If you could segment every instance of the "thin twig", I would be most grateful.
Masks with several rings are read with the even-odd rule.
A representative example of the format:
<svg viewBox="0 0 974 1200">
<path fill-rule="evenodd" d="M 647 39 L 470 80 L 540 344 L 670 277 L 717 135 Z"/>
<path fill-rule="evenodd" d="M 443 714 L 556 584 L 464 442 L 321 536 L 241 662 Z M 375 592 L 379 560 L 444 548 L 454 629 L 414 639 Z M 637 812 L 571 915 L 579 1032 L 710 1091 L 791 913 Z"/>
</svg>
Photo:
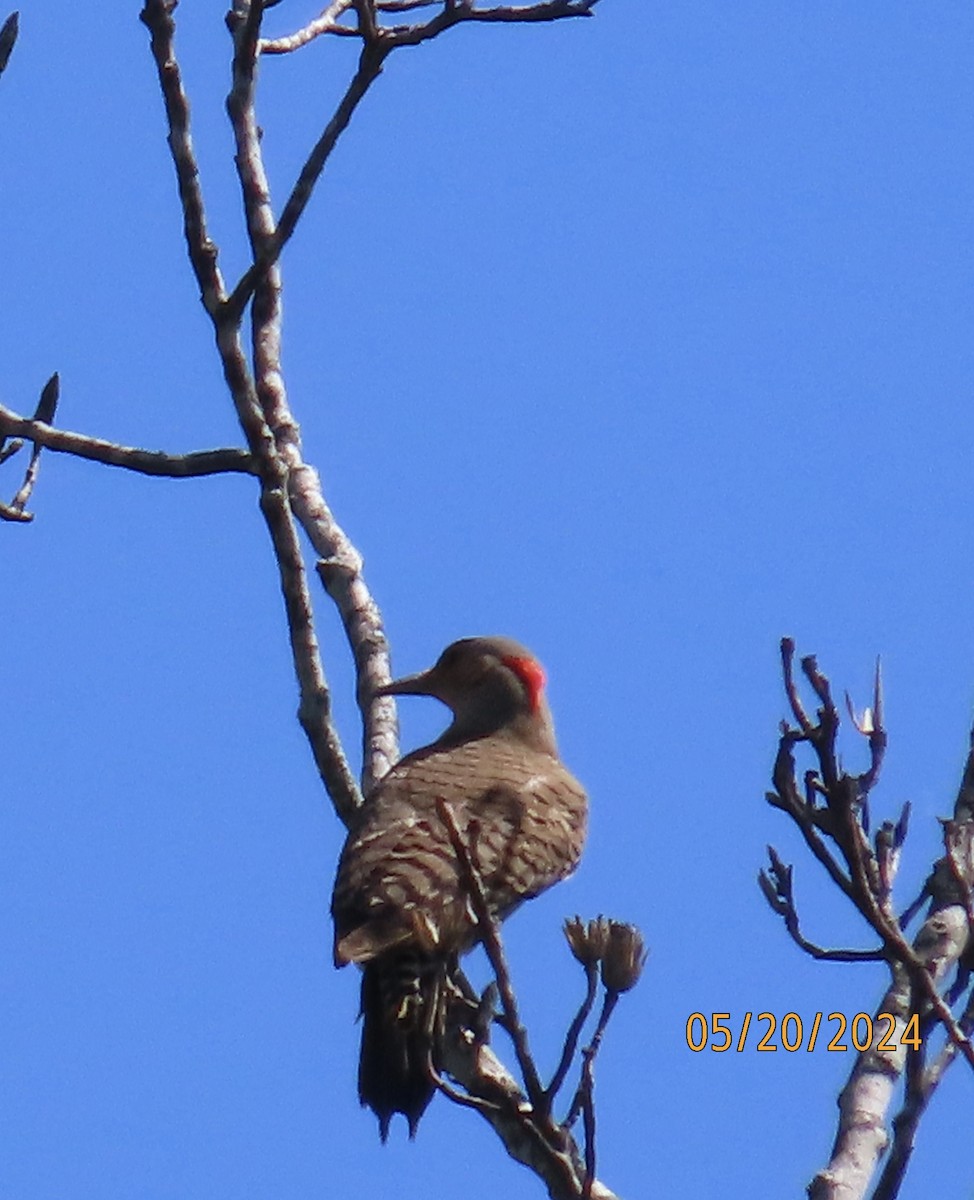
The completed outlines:
<svg viewBox="0 0 974 1200">
<path fill-rule="evenodd" d="M 460 832 L 452 809 L 446 800 L 439 798 L 436 803 L 437 813 L 445 826 L 458 861 L 459 869 L 477 919 L 479 932 L 497 981 L 505 1023 L 512 1040 L 529 1099 L 535 1112 L 542 1113 L 544 1109 L 544 1093 L 536 1066 L 529 1050 L 526 1031 L 520 1020 L 519 1011 L 496 920 L 492 913 L 476 866 Z"/>
<path fill-rule="evenodd" d="M 21 486 L 10 502 L 9 509 L 18 512 L 24 512 L 28 501 L 32 493 L 38 477 L 41 447 L 35 444 L 28 463 L 23 482 Z"/>
<path fill-rule="evenodd" d="M 596 1126 L 594 1096 L 594 1065 L 609 1021 L 618 1002 L 620 993 L 612 989 L 606 989 L 598 1022 L 592 1040 L 583 1051 L 582 1077 L 571 1107 L 564 1123 L 565 1127 L 570 1127 L 581 1113 L 583 1117 L 583 1126 L 585 1134 L 585 1178 L 582 1196 L 589 1196 L 596 1173 Z"/>
<path fill-rule="evenodd" d="M 793 713 L 803 733 L 807 734 L 813 727 L 801 701 L 794 675 L 793 667 L 795 650 L 794 640 L 788 637 L 781 639 L 780 649 L 786 694 Z"/>
<path fill-rule="evenodd" d="M 59 429 L 20 416 L 0 404 L 0 435 L 21 438 L 56 453 L 63 453 L 147 475 L 177 478 L 196 477 L 227 473 L 257 474 L 252 455 L 242 448 L 223 448 L 178 455 L 136 448 L 109 441 Z"/>
<path fill-rule="evenodd" d="M 820 837 L 816 811 L 799 794 L 795 777 L 794 745 L 797 740 L 803 740 L 804 736 L 786 727 L 780 736 L 778 753 L 774 765 L 772 779 L 776 791 L 766 793 L 766 799 L 772 806 L 780 808 L 789 814 L 798 826 L 809 848 L 828 873 L 832 880 L 848 898 L 853 899 L 853 885 Z"/>
<path fill-rule="evenodd" d="M 581 1032 L 592 1010 L 597 992 L 599 969 L 598 962 L 583 963 L 586 975 L 586 995 L 568 1030 L 561 1058 L 551 1081 L 545 1091 L 545 1100 L 549 1109 L 563 1084 L 574 1058 Z"/>
<path fill-rule="evenodd" d="M 0 466 L 19 452 L 24 447 L 24 440 L 20 438 L 16 438 L 7 445 L 5 442 L 5 435 L 0 434 Z"/>
<path fill-rule="evenodd" d="M 260 54 L 278 55 L 294 52 L 325 34 L 333 34 L 356 37 L 360 36 L 358 27 L 340 25 L 340 18 L 353 7 L 352 0 L 334 0 L 320 15 L 292 34 L 276 38 L 260 40 L 258 49 Z"/>
<path fill-rule="evenodd" d="M 886 956 L 881 950 L 825 949 L 807 940 L 785 923 L 789 933 L 798 946 L 813 958 L 819 961 L 826 961 L 850 963 L 879 962 L 885 961 Z"/>
<path fill-rule="evenodd" d="M 374 6 L 377 13 L 396 13 L 431 7 L 443 2 L 443 0 L 375 0 Z"/>
<path fill-rule="evenodd" d="M 585 1145 L 585 1174 L 583 1188 L 583 1197 L 587 1200 L 591 1197 L 592 1184 L 596 1176 L 597 1157 L 596 1142 L 597 1125 L 594 1098 L 594 1054 L 586 1053 L 584 1057 L 582 1094 L 582 1110 Z"/>
<path fill-rule="evenodd" d="M 897 918 L 899 924 L 903 929 L 913 920 L 930 896 L 929 886 L 926 882 L 917 896 Z"/>
<path fill-rule="evenodd" d="M 219 269 L 217 248 L 208 235 L 201 185 L 190 133 L 189 107 L 174 50 L 175 25 L 171 14 L 175 7 L 174 0 L 147 0 L 139 17 L 150 31 L 152 54 L 157 67 L 169 124 L 169 144 L 176 171 L 181 205 L 184 217 L 184 231 L 190 258 L 206 310 L 212 314 L 225 297 L 224 283 Z"/>
<path fill-rule="evenodd" d="M 859 950 L 825 949 L 806 939 L 800 930 L 800 922 L 794 898 L 792 878 L 794 869 L 782 860 L 773 846 L 768 845 L 770 869 L 759 871 L 758 881 L 764 896 L 775 913 L 783 918 L 788 933 L 801 949 L 817 960 L 847 962 L 884 961 L 885 955 L 881 948 L 871 951 Z"/>
<path fill-rule="evenodd" d="M 448 29 L 465 22 L 497 23 L 520 23 L 549 22 L 567 18 L 590 17 L 598 0 L 543 0 L 539 3 L 510 6 L 504 5 L 481 9 L 476 8 L 470 3 L 445 3 L 443 10 L 429 21 L 418 24 L 387 27 L 385 31 L 396 46 L 417 45 L 432 39 Z"/>
<path fill-rule="evenodd" d="M 436 1069 L 431 1058 L 428 1054 L 425 1065 L 427 1075 L 434 1086 L 453 1102 L 461 1106 L 472 1108 L 483 1114 L 496 1114 L 500 1112 L 500 1106 L 492 1102 L 453 1087 Z"/>
</svg>

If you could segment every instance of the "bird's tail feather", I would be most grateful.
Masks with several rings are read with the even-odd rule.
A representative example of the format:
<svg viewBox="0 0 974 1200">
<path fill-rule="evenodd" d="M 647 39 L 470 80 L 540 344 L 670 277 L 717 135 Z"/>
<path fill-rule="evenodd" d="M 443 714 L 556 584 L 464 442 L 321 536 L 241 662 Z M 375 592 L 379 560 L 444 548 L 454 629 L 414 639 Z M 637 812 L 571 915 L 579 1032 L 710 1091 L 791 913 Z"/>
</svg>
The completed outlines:
<svg viewBox="0 0 974 1200">
<path fill-rule="evenodd" d="M 436 1035 L 442 1020 L 444 970 L 442 965 L 418 959 L 415 954 L 404 954 L 391 959 L 370 962 L 364 966 L 361 991 L 361 1012 L 363 1024 L 358 1083 L 360 1103 L 372 1109 L 379 1121 L 381 1139 L 385 1143 L 393 1115 L 398 1112 L 406 1117 L 411 1138 L 436 1089 L 430 1072 Z"/>
</svg>

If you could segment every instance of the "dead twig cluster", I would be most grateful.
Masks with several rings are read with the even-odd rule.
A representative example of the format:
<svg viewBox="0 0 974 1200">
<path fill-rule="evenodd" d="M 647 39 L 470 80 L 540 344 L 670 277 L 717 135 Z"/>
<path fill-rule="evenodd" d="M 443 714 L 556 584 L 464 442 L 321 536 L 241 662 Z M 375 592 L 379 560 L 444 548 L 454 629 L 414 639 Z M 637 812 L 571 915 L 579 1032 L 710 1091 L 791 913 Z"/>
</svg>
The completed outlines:
<svg viewBox="0 0 974 1200">
<path fill-rule="evenodd" d="M 841 962 L 886 961 L 892 981 L 877 1011 L 895 1017 L 894 1050 L 880 1049 L 877 1040 L 859 1056 L 839 1099 L 840 1119 L 831 1159 L 809 1186 L 811 1200 L 864 1197 L 878 1165 L 886 1160 L 872 1200 L 894 1200 L 910 1158 L 918 1121 L 949 1065 L 960 1055 L 974 1067 L 974 1005 L 966 956 L 974 912 L 971 889 L 974 875 L 974 748 L 969 756 L 953 819 L 944 823 L 945 854 L 935 865 L 919 898 L 898 917 L 893 903 L 893 887 L 908 829 L 909 804 L 870 835 L 870 798 L 879 778 L 888 739 L 883 721 L 883 682 L 877 665 L 871 706 L 857 717 L 847 696 L 846 705 L 854 729 L 867 743 L 868 764 L 860 774 L 844 771 L 837 750 L 840 716 L 829 681 L 811 655 L 800 660 L 800 671 L 817 702 L 813 716 L 806 710 L 794 669 L 794 643 L 786 638 L 781 645 L 784 684 L 792 719 L 782 723 L 768 802 L 791 817 L 815 859 L 876 934 L 879 945 L 866 949 L 824 949 L 802 934 L 793 885 L 793 869 L 769 846 L 769 867 L 758 875 L 762 891 L 797 945 L 814 958 Z M 902 1106 L 892 1123 L 892 1141 L 885 1124 L 900 1078 L 904 1089 Z M 937 1058 L 928 1065 L 930 1036 L 938 1026 L 944 1030 L 945 1042 Z M 927 918 L 911 942 L 903 931 L 926 902 Z M 795 751 L 808 746 L 814 763 L 799 776 Z M 953 973 L 953 984 L 945 993 L 940 989 Z"/>
</svg>

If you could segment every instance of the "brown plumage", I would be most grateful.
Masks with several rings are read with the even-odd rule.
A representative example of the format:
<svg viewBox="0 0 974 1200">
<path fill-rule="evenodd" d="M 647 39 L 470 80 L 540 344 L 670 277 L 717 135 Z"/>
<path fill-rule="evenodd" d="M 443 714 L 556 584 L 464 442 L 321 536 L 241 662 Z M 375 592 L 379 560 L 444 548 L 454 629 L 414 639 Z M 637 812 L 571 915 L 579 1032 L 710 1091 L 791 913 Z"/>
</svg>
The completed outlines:
<svg viewBox="0 0 974 1200">
<path fill-rule="evenodd" d="M 359 1073 L 359 1099 L 376 1113 L 384 1141 L 394 1112 L 405 1114 L 412 1134 L 434 1091 L 428 1067 L 442 1013 L 442 984 L 452 963 L 478 940 L 475 922 L 448 833 L 436 810 L 437 800 L 446 800 L 482 879 L 489 904 L 499 919 L 570 873 L 577 865 L 586 832 L 585 791 L 559 761 L 541 667 L 524 647 L 508 638 L 482 637 L 453 642 L 429 671 L 388 684 L 381 693 L 432 695 L 451 707 L 454 721 L 437 741 L 404 757 L 379 784 L 362 809 L 341 854 L 332 902 L 337 967 L 354 961 L 363 968 L 362 997 L 363 1034 Z"/>
</svg>

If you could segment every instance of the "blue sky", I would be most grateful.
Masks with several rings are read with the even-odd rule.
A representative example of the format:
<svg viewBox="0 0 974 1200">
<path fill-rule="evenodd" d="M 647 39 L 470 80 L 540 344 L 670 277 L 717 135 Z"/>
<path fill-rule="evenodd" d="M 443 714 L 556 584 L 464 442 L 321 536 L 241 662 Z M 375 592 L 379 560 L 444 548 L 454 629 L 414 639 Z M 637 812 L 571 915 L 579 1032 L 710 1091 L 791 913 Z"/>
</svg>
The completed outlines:
<svg viewBox="0 0 974 1200">
<path fill-rule="evenodd" d="M 960 5 L 602 2 L 594 19 L 528 28 L 467 28 L 392 58 L 328 166 L 319 192 L 286 256 L 285 368 L 293 406 L 338 517 L 361 549 L 403 673 L 427 665 L 454 636 L 504 631 L 530 644 L 547 665 L 563 755 L 592 793 L 591 841 L 579 875 L 518 914 L 506 931 L 514 971 L 539 1057 L 552 1064 L 582 984 L 557 931 L 564 914 L 605 912 L 640 924 L 653 951 L 642 985 L 619 1006 L 599 1067 L 600 1173 L 623 1196 L 798 1196 L 832 1144 L 836 1092 L 853 1063 L 848 1053 L 692 1055 L 683 1033 L 691 1011 L 872 1011 L 882 970 L 813 964 L 789 942 L 754 886 L 769 840 L 794 863 L 807 934 L 826 944 L 871 945 L 868 934 L 823 885 L 782 816 L 763 803 L 780 716 L 777 639 L 789 633 L 864 704 L 876 653 L 884 659 L 891 740 L 878 807 L 915 806 L 898 896 L 912 899 L 935 855 L 966 751 L 974 684 L 971 632 L 972 260 L 972 10 Z M 45 455 L 30 527 L 0 527 L 5 711 L 0 846 L 0 1189 L 10 1200 L 299 1200 L 326 1195 L 539 1196 L 540 1185 L 498 1151 L 486 1126 L 438 1100 L 411 1146 L 399 1130 L 384 1149 L 354 1099 L 356 979 L 331 967 L 328 898 L 342 830 L 322 795 L 300 732 L 275 572 L 250 483 L 241 478 L 166 483 Z M 24 0 L 21 40 L 0 85 L 1 401 L 29 411 L 49 373 L 61 371 L 63 425 L 142 446 L 184 450 L 239 441 L 185 257 L 159 98 L 137 6 Z M 224 110 L 227 44 L 220 4 L 182 4 L 179 37 L 213 227 L 231 275 L 246 265 Z M 352 47 L 324 43 L 264 65 L 260 113 L 272 182 L 280 199 L 346 82 Z M 970 1193 L 972 1168 L 941 1153 L 972 1082 L 957 1065 L 925 1122 L 904 1198 Z M 350 674 L 339 627 L 319 600 L 325 657 L 343 732 L 357 744 Z M 401 705 L 406 746 L 434 737 L 443 713 L 419 699 Z M 287 0 L 267 15 L 272 33 L 300 26 L 316 6 Z M 19 483 L 13 463 L 2 469 L 5 499 Z"/>
</svg>

